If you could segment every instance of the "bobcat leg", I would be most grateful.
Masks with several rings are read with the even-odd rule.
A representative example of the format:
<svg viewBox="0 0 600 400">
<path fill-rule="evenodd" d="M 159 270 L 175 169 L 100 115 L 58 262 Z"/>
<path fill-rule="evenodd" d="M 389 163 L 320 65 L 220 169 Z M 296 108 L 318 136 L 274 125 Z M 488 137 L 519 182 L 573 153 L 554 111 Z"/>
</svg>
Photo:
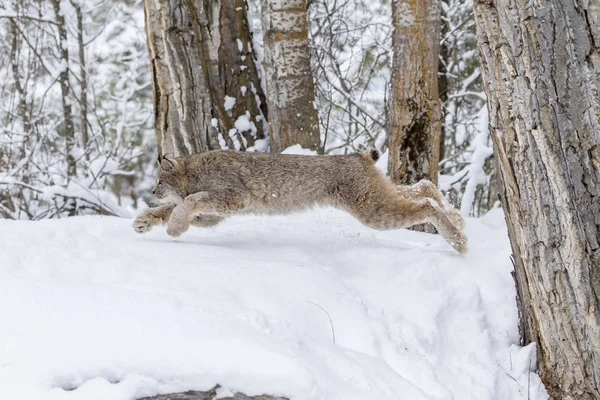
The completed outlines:
<svg viewBox="0 0 600 400">
<path fill-rule="evenodd" d="M 350 206 L 351 213 L 366 225 L 375 229 L 392 229 L 407 228 L 414 225 L 424 223 L 432 223 L 444 238 L 454 249 L 460 253 L 467 253 L 467 237 L 451 221 L 448 214 L 444 209 L 432 205 L 428 199 L 412 200 L 408 198 L 393 199 L 387 199 L 383 196 L 374 194 L 373 197 L 359 204 L 354 204 Z"/>
<path fill-rule="evenodd" d="M 132 225 L 135 231 L 139 233 L 143 233 L 147 232 L 151 230 L 153 226 L 158 225 L 167 221 L 171 215 L 172 212 L 175 207 L 175 204 L 165 204 L 158 207 L 150 208 L 145 209 L 144 211 L 137 216 Z"/>
<path fill-rule="evenodd" d="M 177 237 L 189 229 L 190 224 L 194 223 L 194 218 L 199 215 L 206 219 L 205 222 L 212 222 L 212 225 L 203 225 L 208 226 L 215 225 L 228 215 L 234 214 L 244 209 L 247 205 L 249 200 L 247 196 L 240 192 L 229 190 L 223 190 L 219 191 L 208 191 L 200 192 L 187 196 L 182 203 L 176 206 L 168 221 L 167 232 L 170 236 Z"/>
<path fill-rule="evenodd" d="M 403 198 L 418 201 L 424 198 L 430 198 L 436 201 L 440 207 L 446 210 L 451 221 L 458 229 L 463 230 L 465 222 L 463 217 L 458 210 L 447 201 L 433 183 L 428 180 L 422 180 L 412 185 L 396 185 L 396 193 Z"/>
<path fill-rule="evenodd" d="M 190 225 L 197 227 L 211 227 L 216 225 L 225 219 L 222 217 L 214 215 L 204 214 L 200 214 L 196 215 L 191 215 Z"/>
</svg>

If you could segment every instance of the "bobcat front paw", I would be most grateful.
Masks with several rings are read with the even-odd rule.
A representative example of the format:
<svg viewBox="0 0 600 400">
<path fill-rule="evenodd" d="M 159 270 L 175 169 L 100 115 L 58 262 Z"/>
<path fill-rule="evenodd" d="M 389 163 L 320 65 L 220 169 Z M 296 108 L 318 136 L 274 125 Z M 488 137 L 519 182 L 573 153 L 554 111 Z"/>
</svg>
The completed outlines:
<svg viewBox="0 0 600 400">
<path fill-rule="evenodd" d="M 186 231 L 186 229 L 180 225 L 174 224 L 169 223 L 166 230 L 168 235 L 172 237 L 178 237 Z"/>
<path fill-rule="evenodd" d="M 139 215 L 134 221 L 132 225 L 135 231 L 136 232 L 142 234 L 140 233 L 145 233 L 150 231 L 151 230 L 153 225 L 153 221 L 152 217 L 145 215 Z"/>
</svg>

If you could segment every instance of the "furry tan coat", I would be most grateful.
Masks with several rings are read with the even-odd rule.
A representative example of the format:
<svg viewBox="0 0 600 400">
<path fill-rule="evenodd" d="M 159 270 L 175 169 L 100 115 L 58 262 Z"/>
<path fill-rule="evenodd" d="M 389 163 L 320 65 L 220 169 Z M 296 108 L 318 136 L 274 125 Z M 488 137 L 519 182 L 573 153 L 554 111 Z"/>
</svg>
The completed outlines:
<svg viewBox="0 0 600 400">
<path fill-rule="evenodd" d="M 448 243 L 461 254 L 467 252 L 467 238 L 463 232 L 464 220 L 457 210 L 450 206 L 431 182 L 423 181 L 411 186 L 397 186 L 375 168 L 374 163 L 380 155 L 375 149 L 361 154 L 329 156 L 313 156 L 242 152 L 219 150 L 175 158 L 160 157 L 157 183 L 152 191 L 163 205 L 143 211 L 132 224 L 138 233 L 148 232 L 155 224 L 167 223 L 167 234 L 176 237 L 185 232 L 191 225 L 204 227 L 216 225 L 228 216 L 246 213 L 283 214 L 319 205 L 336 207 L 345 210 L 366 225 L 375 229 L 397 229 L 427 222 L 432 223 Z"/>
</svg>

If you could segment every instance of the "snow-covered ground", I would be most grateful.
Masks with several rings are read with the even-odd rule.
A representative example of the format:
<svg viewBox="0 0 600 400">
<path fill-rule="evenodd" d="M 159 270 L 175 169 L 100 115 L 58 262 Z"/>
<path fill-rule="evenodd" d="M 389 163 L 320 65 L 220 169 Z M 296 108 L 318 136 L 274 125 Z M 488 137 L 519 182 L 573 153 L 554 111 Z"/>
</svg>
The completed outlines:
<svg viewBox="0 0 600 400">
<path fill-rule="evenodd" d="M 368 229 L 344 213 L 329 208 L 283 217 L 237 216 L 212 229 L 193 229 L 178 239 L 169 238 L 162 227 L 140 236 L 131 230 L 131 220 L 108 217 L 82 217 L 34 222 L 0 220 L 0 399 L 133 399 L 159 393 L 224 386 L 220 393 L 277 394 L 296 399 L 407 399 L 539 400 L 547 398 L 535 370 L 535 349 L 518 347 L 517 316 L 508 245 L 502 213 L 497 209 L 481 219 L 468 219 L 466 230 L 470 239 L 470 254 L 459 256 L 437 236 L 407 231 L 380 232 Z"/>
</svg>

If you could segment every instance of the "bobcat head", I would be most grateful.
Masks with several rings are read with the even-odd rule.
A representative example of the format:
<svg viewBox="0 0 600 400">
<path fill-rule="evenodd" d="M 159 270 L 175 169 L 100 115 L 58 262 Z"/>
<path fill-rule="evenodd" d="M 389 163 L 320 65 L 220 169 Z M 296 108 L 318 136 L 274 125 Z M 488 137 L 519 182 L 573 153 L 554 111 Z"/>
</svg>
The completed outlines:
<svg viewBox="0 0 600 400">
<path fill-rule="evenodd" d="M 167 156 L 159 156 L 158 159 L 159 167 L 157 173 L 157 180 L 155 185 L 152 190 L 152 194 L 162 203 L 173 203 L 177 204 L 181 203 L 187 194 L 186 190 L 187 180 L 185 173 L 185 166 L 182 161 L 165 157 Z"/>
</svg>

